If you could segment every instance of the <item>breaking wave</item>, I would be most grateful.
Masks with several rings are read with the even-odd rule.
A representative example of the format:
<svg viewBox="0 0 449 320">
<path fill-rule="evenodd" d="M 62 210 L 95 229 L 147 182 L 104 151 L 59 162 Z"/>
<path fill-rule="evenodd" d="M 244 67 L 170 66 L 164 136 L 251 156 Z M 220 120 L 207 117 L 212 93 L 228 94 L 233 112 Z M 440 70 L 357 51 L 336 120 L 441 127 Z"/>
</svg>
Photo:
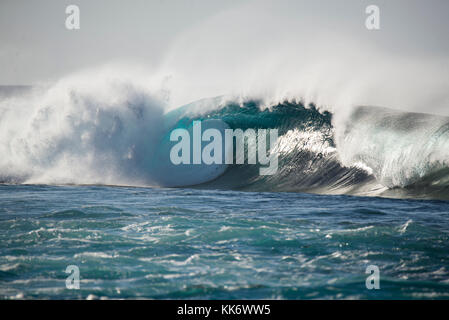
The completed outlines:
<svg viewBox="0 0 449 320">
<path fill-rule="evenodd" d="M 345 120 L 337 124 L 332 113 L 318 109 L 315 105 L 290 100 L 267 105 L 262 100 L 224 97 L 201 100 L 168 112 L 163 90 L 151 92 L 125 81 L 105 81 L 95 85 L 88 82 L 61 82 L 49 88 L 12 94 L 0 98 L 0 180 L 4 183 L 97 184 L 174 187 L 179 186 L 259 191 L 313 192 L 317 193 L 397 196 L 402 197 L 449 198 L 449 118 L 424 114 L 408 113 L 377 107 L 356 107 Z M 273 176 L 260 176 L 258 165 L 186 166 L 176 171 L 166 163 L 168 134 L 176 127 L 190 125 L 192 120 L 219 119 L 234 129 L 278 129 L 279 137 L 274 147 L 279 156 L 279 171 Z"/>
<path fill-rule="evenodd" d="M 184 107 L 185 115 L 178 117 L 183 121 L 195 119 L 216 118 L 223 120 L 232 128 L 275 128 L 279 130 L 279 138 L 273 150 L 279 154 L 279 170 L 274 176 L 260 176 L 256 165 L 232 165 L 219 177 L 201 186 L 258 191 L 314 192 L 319 193 L 400 196 L 447 198 L 449 182 L 449 118 L 424 114 L 402 112 L 378 107 L 355 107 L 344 122 L 334 126 L 334 115 L 328 112 L 318 110 L 314 104 L 305 105 L 297 101 L 286 101 L 266 107 L 261 101 L 253 100 L 241 102 L 220 102 L 216 99 L 203 101 Z M 188 110 L 202 110 L 205 103 L 215 103 L 222 106 L 197 116 L 192 115 Z"/>
</svg>

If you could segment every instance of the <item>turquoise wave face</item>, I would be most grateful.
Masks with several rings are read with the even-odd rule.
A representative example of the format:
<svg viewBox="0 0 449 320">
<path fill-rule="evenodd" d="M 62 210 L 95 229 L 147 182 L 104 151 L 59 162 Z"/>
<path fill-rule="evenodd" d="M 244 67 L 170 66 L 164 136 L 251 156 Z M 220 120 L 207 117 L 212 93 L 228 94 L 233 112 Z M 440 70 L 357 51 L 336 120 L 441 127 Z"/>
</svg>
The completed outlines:
<svg viewBox="0 0 449 320">
<path fill-rule="evenodd" d="M 400 200 L 371 197 L 327 196 L 293 193 L 267 193 L 182 189 L 160 189 L 121 187 L 0 185 L 0 299 L 19 298 L 57 299 L 74 298 L 133 298 L 262 299 L 416 299 L 420 298 L 445 299 L 449 298 L 449 255 L 449 202 Z M 380 290 L 368 290 L 365 285 L 368 265 L 377 265 L 380 271 Z M 78 266 L 80 273 L 80 290 L 66 289 L 66 268 L 70 265 Z"/>
<path fill-rule="evenodd" d="M 167 134 L 163 137 L 151 159 L 152 178 L 156 180 L 159 185 L 174 187 L 189 186 L 196 185 L 213 180 L 222 175 L 226 170 L 228 166 L 225 162 L 224 158 L 227 152 L 224 140 L 225 134 L 225 130 L 229 128 L 225 122 L 217 119 L 203 119 L 196 121 L 188 121 L 182 120 L 177 122 L 176 126 L 170 129 Z M 205 139 L 204 135 L 209 130 L 214 130 L 220 137 Z M 210 145 L 214 146 L 213 151 L 207 152 Z M 214 155 L 214 159 L 205 160 L 212 154 Z"/>
</svg>

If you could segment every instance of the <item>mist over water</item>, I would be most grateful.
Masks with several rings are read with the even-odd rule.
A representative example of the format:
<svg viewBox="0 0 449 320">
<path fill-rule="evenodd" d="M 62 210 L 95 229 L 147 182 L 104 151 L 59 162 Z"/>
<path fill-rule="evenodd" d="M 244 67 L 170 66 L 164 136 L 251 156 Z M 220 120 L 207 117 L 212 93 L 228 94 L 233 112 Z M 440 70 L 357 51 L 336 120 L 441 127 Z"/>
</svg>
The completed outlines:
<svg viewBox="0 0 449 320">
<path fill-rule="evenodd" d="M 212 17 L 180 35 L 169 53 L 164 66 L 173 75 L 168 81 L 175 89 L 172 98 L 173 106 L 181 105 L 201 98 L 226 94 L 262 98 L 270 105 L 286 99 L 301 99 L 307 104 L 311 102 L 330 111 L 361 105 L 380 106 L 400 109 L 405 111 L 430 112 L 447 115 L 449 80 L 447 76 L 449 65 L 447 44 L 440 32 L 446 34 L 449 28 L 443 24 L 435 25 L 442 17 L 429 16 L 425 5 L 418 6 L 414 1 L 379 2 L 381 13 L 381 30 L 368 31 L 365 26 L 365 9 L 367 5 L 362 1 L 345 2 L 323 1 L 312 3 L 308 1 L 290 2 L 264 2 L 256 1 L 239 6 Z M 409 11 L 409 16 L 403 12 L 413 7 L 419 12 Z M 429 34 L 434 35 L 430 41 Z"/>
</svg>

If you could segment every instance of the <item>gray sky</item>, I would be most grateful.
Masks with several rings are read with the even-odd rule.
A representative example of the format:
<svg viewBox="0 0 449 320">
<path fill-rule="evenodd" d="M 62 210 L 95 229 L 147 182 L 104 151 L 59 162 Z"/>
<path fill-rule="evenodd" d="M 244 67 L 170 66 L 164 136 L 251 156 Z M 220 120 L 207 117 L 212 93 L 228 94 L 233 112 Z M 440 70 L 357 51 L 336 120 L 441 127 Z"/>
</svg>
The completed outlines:
<svg viewBox="0 0 449 320">
<path fill-rule="evenodd" d="M 174 48 L 179 48 L 179 39 L 190 33 L 189 39 L 199 40 L 217 16 L 224 15 L 226 19 L 218 20 L 223 26 L 219 28 L 212 24 L 215 34 L 208 35 L 219 39 L 224 49 L 234 46 L 233 38 L 249 31 L 247 41 L 256 52 L 277 38 L 284 38 L 291 42 L 304 43 L 314 39 L 315 29 L 329 30 L 329 41 L 338 45 L 340 34 L 369 42 L 389 55 L 409 57 L 420 57 L 424 60 L 447 58 L 449 54 L 449 1 L 443 0 L 421 1 L 413 0 L 401 1 L 371 0 L 293 1 L 179 0 L 134 0 L 128 1 L 106 0 L 56 0 L 52 1 L 0 0 L 0 84 L 31 84 L 58 78 L 67 73 L 111 61 L 129 61 L 149 66 L 158 66 Z M 368 4 L 377 4 L 381 10 L 381 31 L 369 32 L 364 28 L 365 8 Z M 81 13 L 81 30 L 70 31 L 65 28 L 65 7 L 70 4 L 79 5 Z M 191 36 L 191 30 L 199 30 L 198 36 Z M 247 19 L 238 17 L 240 11 Z M 252 28 L 259 28 L 256 33 Z"/>
<path fill-rule="evenodd" d="M 233 5 L 233 0 L 220 1 L 184 0 L 171 1 L 157 0 L 148 1 L 140 0 L 123 1 L 111 0 L 42 0 L 38 1 L 16 0 L 0 0 L 0 84 L 27 84 L 60 76 L 67 72 L 113 60 L 132 60 L 133 62 L 153 65 L 158 63 L 176 36 L 184 30 Z M 81 26 L 80 30 L 70 31 L 65 28 L 66 7 L 71 4 L 76 4 L 80 7 Z"/>
</svg>

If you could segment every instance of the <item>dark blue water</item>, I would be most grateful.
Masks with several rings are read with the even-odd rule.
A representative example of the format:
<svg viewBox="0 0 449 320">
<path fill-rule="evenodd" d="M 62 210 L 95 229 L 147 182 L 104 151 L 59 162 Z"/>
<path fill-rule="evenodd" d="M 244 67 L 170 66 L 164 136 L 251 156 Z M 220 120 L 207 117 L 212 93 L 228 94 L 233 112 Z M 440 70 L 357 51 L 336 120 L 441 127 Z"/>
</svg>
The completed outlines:
<svg viewBox="0 0 449 320">
<path fill-rule="evenodd" d="M 54 186 L 0 185 L 0 298 L 11 298 L 171 298 L 227 299 L 242 298 L 294 299 L 351 298 L 374 299 L 449 298 L 449 202 L 437 201 L 397 200 L 380 198 L 316 195 L 292 193 L 262 193 L 182 189 L 163 189 L 91 186 Z M 367 265 L 377 265 L 380 271 L 380 290 L 368 290 L 365 285 Z M 66 289 L 67 265 L 77 265 L 80 271 L 80 290 Z"/>
</svg>

